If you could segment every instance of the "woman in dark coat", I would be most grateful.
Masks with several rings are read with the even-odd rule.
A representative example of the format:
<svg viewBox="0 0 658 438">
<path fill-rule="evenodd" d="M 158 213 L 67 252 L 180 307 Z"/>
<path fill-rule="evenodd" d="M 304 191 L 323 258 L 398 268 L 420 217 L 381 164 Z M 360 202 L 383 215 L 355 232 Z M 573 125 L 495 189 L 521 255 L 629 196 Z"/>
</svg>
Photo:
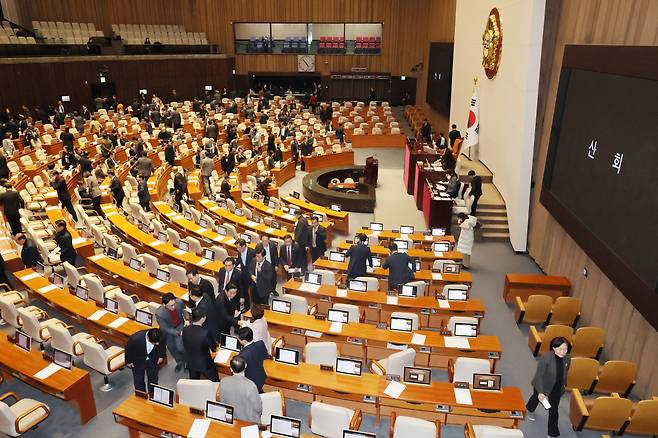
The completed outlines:
<svg viewBox="0 0 658 438">
<path fill-rule="evenodd" d="M 58 220 L 56 223 L 56 234 L 54 235 L 54 239 L 60 251 L 60 258 L 63 262 L 67 262 L 74 266 L 76 263 L 77 254 L 72 242 L 72 237 L 68 230 L 66 221 L 62 220 Z"/>
</svg>

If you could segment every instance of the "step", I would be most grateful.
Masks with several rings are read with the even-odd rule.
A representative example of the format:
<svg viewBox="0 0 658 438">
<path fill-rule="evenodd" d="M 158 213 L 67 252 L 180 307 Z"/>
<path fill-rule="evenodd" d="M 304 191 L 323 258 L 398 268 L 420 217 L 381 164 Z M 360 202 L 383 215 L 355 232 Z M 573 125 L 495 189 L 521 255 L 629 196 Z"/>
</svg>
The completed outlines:
<svg viewBox="0 0 658 438">
<path fill-rule="evenodd" d="M 509 233 L 495 232 L 497 233 L 491 232 L 482 232 L 480 235 L 481 239 L 491 241 L 509 241 L 510 238 Z"/>
<path fill-rule="evenodd" d="M 482 215 L 478 214 L 477 217 L 479 223 L 486 224 L 503 224 L 508 225 L 507 216 L 496 216 Z M 452 221 L 453 225 L 457 225 L 457 218 L 454 216 Z"/>
<path fill-rule="evenodd" d="M 509 223 L 506 222 L 502 223 L 483 223 L 482 227 L 483 229 L 494 230 L 507 231 L 508 229 L 508 224 Z"/>
</svg>

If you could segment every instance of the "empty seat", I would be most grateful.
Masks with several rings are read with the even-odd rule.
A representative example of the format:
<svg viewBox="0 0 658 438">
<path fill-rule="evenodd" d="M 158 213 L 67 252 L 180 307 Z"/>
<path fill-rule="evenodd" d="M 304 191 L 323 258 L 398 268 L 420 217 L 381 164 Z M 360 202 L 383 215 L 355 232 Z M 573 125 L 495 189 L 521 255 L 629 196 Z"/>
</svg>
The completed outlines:
<svg viewBox="0 0 658 438">
<path fill-rule="evenodd" d="M 285 398 L 281 390 L 268 392 L 259 394 L 262 402 L 261 424 L 270 424 L 271 418 L 272 415 L 281 416 L 286 416 L 286 407 Z"/>
<path fill-rule="evenodd" d="M 404 371 L 404 367 L 413 367 L 415 362 L 416 350 L 412 348 L 408 348 L 405 350 L 393 353 L 387 358 L 376 360 L 373 359 L 370 365 L 370 371 L 375 374 L 384 375 L 392 375 L 403 376 Z"/>
<path fill-rule="evenodd" d="M 106 349 L 99 344 L 86 339 L 79 341 L 84 353 L 83 359 L 85 364 L 103 375 L 105 384 L 99 390 L 106 392 L 112 390 L 113 386 L 109 380 L 109 376 L 113 373 L 121 369 L 125 366 L 125 356 L 123 348 L 116 346 L 112 346 Z"/>
<path fill-rule="evenodd" d="M 304 348 L 304 361 L 309 364 L 335 366 L 336 360 L 338 356 L 338 349 L 335 342 L 312 342 L 306 344 Z"/>
<path fill-rule="evenodd" d="M 633 404 L 631 400 L 619 397 L 616 393 L 611 396 L 596 397 L 593 401 L 586 403 L 578 389 L 573 389 L 570 406 L 570 417 L 573 428 L 577 431 L 588 429 L 603 431 L 618 431 L 622 428 L 630 416 Z"/>
<path fill-rule="evenodd" d="M 179 379 L 176 385 L 176 392 L 179 398 L 178 403 L 187 406 L 200 410 L 206 410 L 206 400 L 217 401 L 219 398 L 219 382 L 214 382 L 207 380 Z"/>
<path fill-rule="evenodd" d="M 314 434 L 330 438 L 339 438 L 343 437 L 343 430 L 358 430 L 361 422 L 362 415 L 360 410 L 355 411 L 349 408 L 331 405 L 317 401 L 311 403 L 309 419 L 311 430 Z"/>
<path fill-rule="evenodd" d="M 589 357 L 598 359 L 602 351 L 604 344 L 604 330 L 598 327 L 582 327 L 578 329 L 577 328 L 573 341 L 571 352 L 572 357 Z"/>
<path fill-rule="evenodd" d="M 457 360 L 449 359 L 448 364 L 448 373 L 451 382 L 464 382 L 473 383 L 473 374 L 486 374 L 491 373 L 491 365 L 488 359 L 484 359 L 459 357 L 455 359 Z"/>
<path fill-rule="evenodd" d="M 38 401 L 26 398 L 19 398 L 14 392 L 9 392 L 0 396 L 0 432 L 11 437 L 18 437 L 34 428 L 48 417 L 50 412 L 48 406 Z M 13 398 L 15 401 L 11 406 L 6 403 L 7 398 Z"/>
<path fill-rule="evenodd" d="M 412 330 L 414 331 L 418 330 L 419 326 L 419 315 L 415 313 L 395 311 L 391 313 L 390 317 L 393 318 L 401 318 L 410 319 L 412 323 Z M 389 321 L 389 328 L 390 326 L 390 319 Z"/>
<path fill-rule="evenodd" d="M 653 397 L 653 400 L 642 400 L 634 406 L 632 416 L 620 432 L 625 434 L 625 433 L 644 436 L 654 436 L 658 435 L 658 397 Z"/>
<path fill-rule="evenodd" d="M 548 320 L 553 304 L 553 297 L 546 295 L 530 295 L 527 302 L 523 302 L 519 296 L 515 297 L 515 319 L 518 324 L 524 323 L 531 324 L 543 324 Z"/>
<path fill-rule="evenodd" d="M 416 438 L 439 438 L 441 426 L 439 420 L 435 420 L 435 422 L 407 416 L 399 416 L 393 411 L 390 418 L 390 438 L 407 438 L 411 437 Z"/>
<path fill-rule="evenodd" d="M 353 304 L 339 303 L 335 303 L 332 308 L 332 309 L 344 311 L 348 312 L 348 320 L 351 324 L 351 322 L 360 322 L 361 318 L 360 317 L 360 311 L 358 306 Z"/>
<path fill-rule="evenodd" d="M 612 360 L 606 362 L 599 371 L 597 382 L 593 388 L 594 392 L 607 393 L 619 392 L 626 398 L 630 394 L 635 383 L 637 372 L 637 365 L 633 362 L 617 360 Z M 571 358 L 573 360 L 578 358 Z"/>
<path fill-rule="evenodd" d="M 558 297 L 552 306 L 551 311 L 550 318 L 548 323 L 553 324 L 569 325 L 575 328 L 580 316 L 581 300 L 575 297 Z"/>
</svg>

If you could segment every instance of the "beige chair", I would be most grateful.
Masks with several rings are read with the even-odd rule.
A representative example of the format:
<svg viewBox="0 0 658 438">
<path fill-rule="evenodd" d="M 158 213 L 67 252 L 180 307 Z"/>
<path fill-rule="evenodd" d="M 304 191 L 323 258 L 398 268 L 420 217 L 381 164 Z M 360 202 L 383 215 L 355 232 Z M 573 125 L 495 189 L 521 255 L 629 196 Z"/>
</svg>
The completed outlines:
<svg viewBox="0 0 658 438">
<path fill-rule="evenodd" d="M 187 285 L 188 281 L 185 268 L 172 264 L 167 265 L 167 269 L 170 274 L 170 281 L 176 283 L 183 285 Z"/>
<path fill-rule="evenodd" d="M 546 295 L 530 295 L 527 302 L 523 302 L 519 296 L 515 296 L 515 319 L 518 324 L 524 323 L 531 324 L 543 324 L 548 320 L 553 304 L 553 297 Z"/>
<path fill-rule="evenodd" d="M 439 420 L 435 420 L 434 422 L 413 417 L 403 416 L 397 416 L 396 412 L 391 412 L 390 423 L 389 438 L 440 438 L 441 425 Z"/>
<path fill-rule="evenodd" d="M 213 382 L 208 380 L 179 379 L 176 385 L 176 391 L 178 398 L 178 403 L 199 410 L 206 410 L 206 400 L 216 401 L 219 400 L 219 382 Z"/>
<path fill-rule="evenodd" d="M 465 428 L 465 438 L 523 438 L 524 436 L 523 432 L 519 429 L 507 428 L 489 425 L 474 425 L 470 423 L 466 423 Z"/>
<path fill-rule="evenodd" d="M 408 348 L 405 350 L 393 353 L 387 358 L 379 360 L 372 359 L 369 368 L 373 374 L 384 375 L 388 375 L 390 374 L 402 377 L 404 373 L 404 367 L 413 367 L 415 363 L 416 350 L 412 348 Z"/>
<path fill-rule="evenodd" d="M 82 355 L 83 351 L 80 345 L 80 341 L 84 339 L 94 340 L 95 342 L 99 342 L 95 337 L 87 333 L 82 332 L 71 335 L 70 331 L 62 325 L 54 324 L 49 327 L 49 332 L 51 336 L 51 347 L 66 352 L 74 357 L 78 357 Z"/>
<path fill-rule="evenodd" d="M 600 366 L 598 360 L 590 358 L 574 357 L 571 361 L 566 380 L 566 388 L 571 389 L 577 389 L 581 391 L 589 393 L 592 391 L 597 379 Z"/>
<path fill-rule="evenodd" d="M 51 336 L 49 330 L 51 326 L 58 324 L 67 328 L 70 327 L 57 318 L 49 318 L 47 312 L 43 312 L 44 318 L 48 318 L 42 321 L 39 320 L 37 314 L 24 308 L 18 308 L 17 310 L 20 320 L 22 323 L 22 330 L 36 342 L 40 343 L 40 347 L 43 351 L 43 344 L 50 340 Z"/>
<path fill-rule="evenodd" d="M 358 430 L 360 426 L 362 415 L 361 411 L 357 409 L 356 411 L 345 407 L 331 405 L 318 401 L 314 401 L 310 408 L 309 423 L 311 430 L 314 434 L 329 438 L 343 438 L 343 430 Z"/>
<path fill-rule="evenodd" d="M 128 317 L 134 317 L 137 310 L 142 310 L 149 311 L 150 307 L 158 308 L 159 304 L 152 302 L 140 301 L 138 296 L 134 294 L 129 295 L 120 290 L 114 292 L 114 299 L 118 302 L 119 312 L 124 313 L 128 315 Z"/>
<path fill-rule="evenodd" d="M 97 303 L 102 306 L 104 306 L 104 301 L 105 297 L 113 299 L 117 292 L 121 292 L 120 288 L 114 285 L 110 285 L 104 286 L 99 278 L 93 277 L 88 277 L 85 282 L 88 292 L 90 300 L 91 298 Z"/>
<path fill-rule="evenodd" d="M 623 397 L 628 397 L 634 387 L 637 374 L 637 365 L 633 362 L 617 360 L 612 360 L 607 362 L 600 368 L 596 383 L 593 387 L 594 391 L 600 393 L 613 393 L 615 392 L 622 393 Z M 572 362 L 575 359 L 581 358 L 572 358 Z"/>
<path fill-rule="evenodd" d="M 28 312 L 33 313 L 39 320 L 45 317 L 47 314 L 36 306 L 28 306 L 26 301 L 23 297 L 19 298 L 13 295 L 0 296 L 0 314 L 2 318 L 6 323 L 15 328 L 18 329 L 22 327 L 23 323 L 17 310 L 21 308 Z"/>
<path fill-rule="evenodd" d="M 358 306 L 353 304 L 341 303 L 336 303 L 332 305 L 332 309 L 344 311 L 348 312 L 348 320 L 350 323 L 355 322 L 361 322 L 360 310 Z"/>
<path fill-rule="evenodd" d="M 113 387 L 109 380 L 109 376 L 113 373 L 121 369 L 125 366 L 125 358 L 124 349 L 117 346 L 111 346 L 105 350 L 100 344 L 87 339 L 79 341 L 83 351 L 83 355 L 84 364 L 102 374 L 104 379 L 104 385 L 99 390 L 106 392 L 111 391 Z"/>
<path fill-rule="evenodd" d="M 575 431 L 580 431 L 587 429 L 602 431 L 618 431 L 623 428 L 630 416 L 633 405 L 631 400 L 619 397 L 616 393 L 611 396 L 607 396 L 595 398 L 591 403 L 586 403 L 578 389 L 574 389 L 572 393 L 569 412 L 571 423 Z"/>
<path fill-rule="evenodd" d="M 478 318 L 472 317 L 468 317 L 454 316 L 449 318 L 447 325 L 447 329 L 450 333 L 454 333 L 456 323 L 479 324 L 479 322 Z"/>
<path fill-rule="evenodd" d="M 448 373 L 450 382 L 467 382 L 472 385 L 474 374 L 486 374 L 491 373 L 491 365 L 488 359 L 484 359 L 459 357 L 455 359 L 457 360 L 449 359 L 448 364 Z"/>
<path fill-rule="evenodd" d="M 38 401 L 25 398 L 19 398 L 14 392 L 9 392 L 0 396 L 0 432 L 11 437 L 18 437 L 36 427 L 48 417 L 50 413 L 48 406 Z M 10 406 L 5 402 L 10 397 L 15 399 L 15 403 Z"/>
<path fill-rule="evenodd" d="M 291 314 L 304 314 L 302 315 L 314 314 L 316 307 L 314 306 L 309 306 L 306 298 L 300 296 L 289 294 L 282 294 L 278 299 L 292 303 L 291 304 Z"/>
<path fill-rule="evenodd" d="M 367 282 L 367 291 L 378 291 L 379 289 L 379 282 L 378 278 L 374 277 L 370 277 L 365 276 L 361 277 L 356 277 L 355 280 Z"/>
<path fill-rule="evenodd" d="M 571 353 L 572 357 L 582 357 L 599 358 L 604 345 L 604 330 L 598 327 L 582 327 L 577 329 L 573 339 L 573 343 L 571 347 Z"/>
<path fill-rule="evenodd" d="M 338 348 L 336 342 L 308 342 L 304 348 L 304 361 L 309 364 L 335 366 L 336 360 L 338 356 Z"/>
<path fill-rule="evenodd" d="M 313 272 L 314 273 L 321 275 L 321 284 L 324 285 L 328 285 L 335 286 L 336 284 L 336 276 L 334 271 L 322 269 L 314 269 Z"/>
<path fill-rule="evenodd" d="M 261 424 L 270 424 L 271 418 L 272 415 L 281 416 L 286 416 L 286 402 L 282 390 L 278 390 L 260 394 L 262 405 Z"/>
<path fill-rule="evenodd" d="M 429 290 L 428 285 L 425 281 L 411 281 L 404 284 L 411 286 L 415 286 L 417 290 L 417 295 L 418 297 L 425 296 L 427 290 L 428 291 Z"/>
</svg>

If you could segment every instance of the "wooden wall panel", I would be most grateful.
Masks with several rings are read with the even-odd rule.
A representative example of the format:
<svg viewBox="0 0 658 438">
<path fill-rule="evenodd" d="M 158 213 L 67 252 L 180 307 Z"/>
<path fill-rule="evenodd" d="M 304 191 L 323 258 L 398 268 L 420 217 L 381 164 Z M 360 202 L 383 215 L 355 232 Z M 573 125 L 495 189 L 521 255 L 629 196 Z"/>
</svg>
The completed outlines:
<svg viewBox="0 0 658 438">
<path fill-rule="evenodd" d="M 605 358 L 630 360 L 639 364 L 639 370 L 635 392 L 639 396 L 648 397 L 658 392 L 658 332 L 653 329 L 625 297 L 594 264 L 539 202 L 539 197 L 549 139 L 563 53 L 565 44 L 658 45 L 658 2 L 647 0 L 582 0 L 577 2 L 561 1 L 561 9 L 552 19 L 559 19 L 555 47 L 551 60 L 550 73 L 546 76 L 549 83 L 539 101 L 544 104 L 544 118 L 538 133 L 539 142 L 535 157 L 533 176 L 535 183 L 531 196 L 531 204 L 528 243 L 529 253 L 547 274 L 566 275 L 573 283 L 574 295 L 583 298 L 583 324 L 601 326 L 606 332 Z M 582 275 L 582 267 L 588 268 L 588 278 Z M 625 232 L 634 232 L 630 227 Z M 549 22 L 548 27 L 556 24 Z"/>
</svg>

